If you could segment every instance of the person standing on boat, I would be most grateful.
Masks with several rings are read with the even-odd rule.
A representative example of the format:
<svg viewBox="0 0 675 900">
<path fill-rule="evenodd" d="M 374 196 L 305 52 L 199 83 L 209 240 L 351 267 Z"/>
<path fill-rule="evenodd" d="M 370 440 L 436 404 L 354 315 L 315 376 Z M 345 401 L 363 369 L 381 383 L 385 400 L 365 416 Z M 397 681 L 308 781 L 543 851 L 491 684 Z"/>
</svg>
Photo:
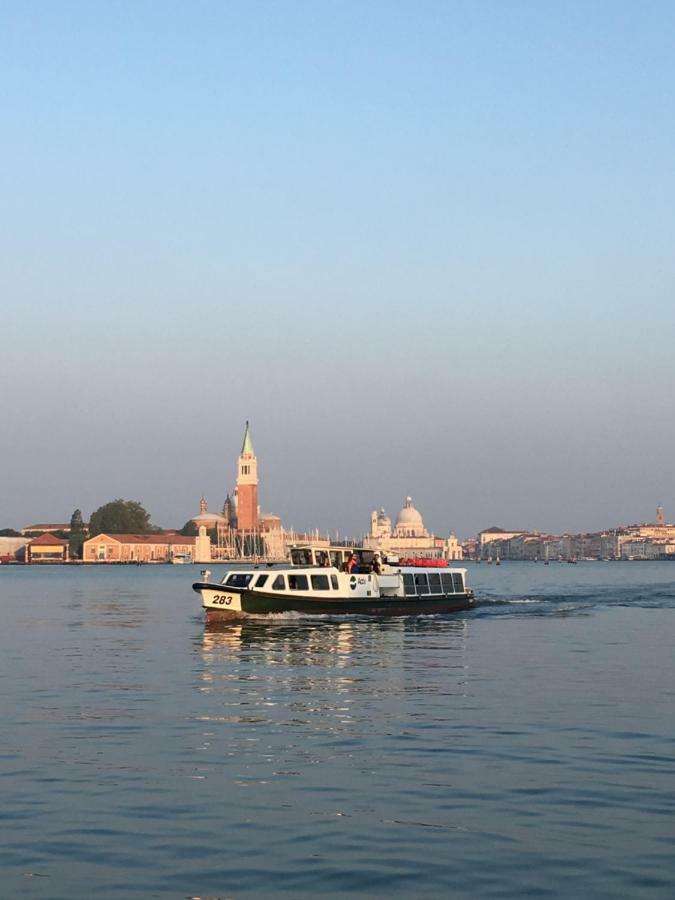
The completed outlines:
<svg viewBox="0 0 675 900">
<path fill-rule="evenodd" d="M 372 573 L 379 575 L 381 574 L 381 565 L 380 554 L 376 552 L 373 557 L 371 568 Z"/>
<path fill-rule="evenodd" d="M 346 567 L 347 573 L 351 574 L 355 568 L 357 564 L 357 559 L 355 553 L 352 553 L 349 558 Z"/>
</svg>

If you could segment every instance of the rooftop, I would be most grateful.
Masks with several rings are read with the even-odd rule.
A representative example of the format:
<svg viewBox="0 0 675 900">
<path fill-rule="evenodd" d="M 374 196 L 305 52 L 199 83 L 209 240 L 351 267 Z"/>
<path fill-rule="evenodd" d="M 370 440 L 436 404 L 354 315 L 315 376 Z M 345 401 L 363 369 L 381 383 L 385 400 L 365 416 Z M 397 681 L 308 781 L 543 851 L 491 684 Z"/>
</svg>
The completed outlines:
<svg viewBox="0 0 675 900">
<path fill-rule="evenodd" d="M 94 541 L 112 540 L 121 543 L 130 543 L 150 545 L 151 544 L 194 544 L 196 540 L 196 536 L 185 536 L 177 534 L 131 534 L 127 533 L 115 534 L 101 533 L 89 539 L 88 543 Z"/>
<path fill-rule="evenodd" d="M 45 533 L 36 537 L 29 542 L 29 546 L 33 547 L 36 546 L 58 546 L 62 547 L 67 545 L 69 542 L 54 535 L 49 533 Z"/>
</svg>

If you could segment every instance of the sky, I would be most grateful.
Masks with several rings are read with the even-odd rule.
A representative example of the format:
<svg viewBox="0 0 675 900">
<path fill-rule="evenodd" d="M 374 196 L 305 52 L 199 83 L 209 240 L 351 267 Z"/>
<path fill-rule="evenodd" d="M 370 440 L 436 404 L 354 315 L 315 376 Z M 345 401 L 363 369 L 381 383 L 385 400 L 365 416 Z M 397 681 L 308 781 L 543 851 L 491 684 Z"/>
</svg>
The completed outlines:
<svg viewBox="0 0 675 900">
<path fill-rule="evenodd" d="M 158 525 L 175 528 L 197 513 L 202 493 L 216 511 L 233 487 L 246 419 L 250 421 L 259 468 L 261 505 L 290 527 L 357 536 L 368 529 L 371 509 L 383 507 L 394 518 L 410 494 L 430 531 L 466 538 L 489 526 L 557 532 L 594 530 L 653 518 L 657 503 L 675 520 L 672 450 L 675 445 L 675 254 L 675 6 L 669 2 L 395 2 L 90 2 L 7 0 L 0 7 L 0 382 L 0 528 L 67 519 L 119 497 L 141 501 Z"/>
</svg>

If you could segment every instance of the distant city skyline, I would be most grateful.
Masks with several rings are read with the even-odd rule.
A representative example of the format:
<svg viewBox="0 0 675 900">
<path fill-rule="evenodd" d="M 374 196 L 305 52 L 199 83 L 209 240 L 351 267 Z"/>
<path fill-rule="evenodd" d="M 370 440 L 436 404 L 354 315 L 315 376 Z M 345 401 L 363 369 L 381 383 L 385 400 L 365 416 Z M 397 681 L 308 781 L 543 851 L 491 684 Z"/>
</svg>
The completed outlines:
<svg viewBox="0 0 675 900">
<path fill-rule="evenodd" d="M 436 529 L 436 534 L 446 534 L 452 531 L 462 540 L 476 537 L 480 531 L 494 527 L 531 533 L 537 532 L 554 534 L 596 532 L 641 523 L 656 522 L 660 516 L 670 521 L 662 504 L 656 504 L 652 509 L 652 514 L 643 518 L 637 517 L 590 527 L 565 528 L 559 530 L 526 523 L 513 528 L 508 513 L 504 521 L 493 520 L 484 523 L 474 531 L 465 530 L 454 524 L 442 525 Z M 205 498 L 210 512 L 218 512 L 222 505 L 221 500 L 234 493 L 238 470 L 236 463 L 233 459 L 229 467 L 231 471 L 229 481 L 225 472 L 223 483 L 213 488 L 211 492 L 203 492 L 190 509 L 184 510 L 171 520 L 159 520 L 151 507 L 143 498 L 120 495 L 125 499 L 137 500 L 150 512 L 153 524 L 165 528 L 179 528 L 200 511 L 200 506 Z M 384 509 L 394 517 L 406 500 L 403 495 L 397 505 L 395 500 L 390 506 L 376 503 L 372 505 L 361 528 L 348 529 L 338 523 L 331 528 L 317 521 L 292 523 L 285 514 L 281 516 L 284 527 L 301 531 L 317 529 L 323 534 L 356 537 L 368 534 L 372 509 Z M 30 522 L 69 521 L 72 511 L 77 508 L 83 511 L 86 520 L 95 508 L 118 497 L 106 497 L 89 510 L 77 507 L 60 517 L 36 516 Z M 266 466 L 263 458 L 261 486 L 262 490 L 262 501 L 260 505 L 263 512 L 278 514 L 278 510 L 270 507 L 264 501 L 267 486 L 264 474 Z M 26 521 L 19 523 L 0 523 L 0 527 L 24 528 L 30 523 Z M 245 422 L 245 440 L 250 439 L 249 422 Z M 172 504 L 171 497 L 165 495 L 165 505 L 169 510 Z M 301 503 L 303 498 L 299 495 L 298 499 Z M 349 509 L 361 508 L 355 505 Z M 272 496 L 276 493 L 272 488 Z"/>
<path fill-rule="evenodd" d="M 0 213 L 1 528 L 91 511 L 117 497 L 140 500 L 158 524 L 179 526 L 197 511 L 200 496 L 217 497 L 233 485 L 243 421 L 251 419 L 260 465 L 260 504 L 290 527 L 363 534 L 373 508 L 395 513 L 409 494 L 433 533 L 467 537 L 490 525 L 557 533 L 595 530 L 649 518 L 657 503 L 675 511 L 669 453 L 675 443 L 674 258 L 675 202 L 672 33 L 675 13 L 672 3 L 450 3 L 210 3 L 27 4 L 9 0 L 0 9 L 3 204 Z"/>
</svg>

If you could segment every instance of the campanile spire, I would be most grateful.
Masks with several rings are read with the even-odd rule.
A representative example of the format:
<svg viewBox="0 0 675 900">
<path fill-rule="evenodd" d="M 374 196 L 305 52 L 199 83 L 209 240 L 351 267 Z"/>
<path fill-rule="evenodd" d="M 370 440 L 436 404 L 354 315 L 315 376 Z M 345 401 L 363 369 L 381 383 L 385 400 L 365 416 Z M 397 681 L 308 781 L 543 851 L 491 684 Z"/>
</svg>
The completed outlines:
<svg viewBox="0 0 675 900">
<path fill-rule="evenodd" d="M 237 527 L 241 530 L 258 530 L 258 503 L 257 492 L 258 484 L 257 461 L 253 448 L 249 424 L 247 420 L 241 454 L 239 456 L 236 494 L 237 500 Z"/>
</svg>

